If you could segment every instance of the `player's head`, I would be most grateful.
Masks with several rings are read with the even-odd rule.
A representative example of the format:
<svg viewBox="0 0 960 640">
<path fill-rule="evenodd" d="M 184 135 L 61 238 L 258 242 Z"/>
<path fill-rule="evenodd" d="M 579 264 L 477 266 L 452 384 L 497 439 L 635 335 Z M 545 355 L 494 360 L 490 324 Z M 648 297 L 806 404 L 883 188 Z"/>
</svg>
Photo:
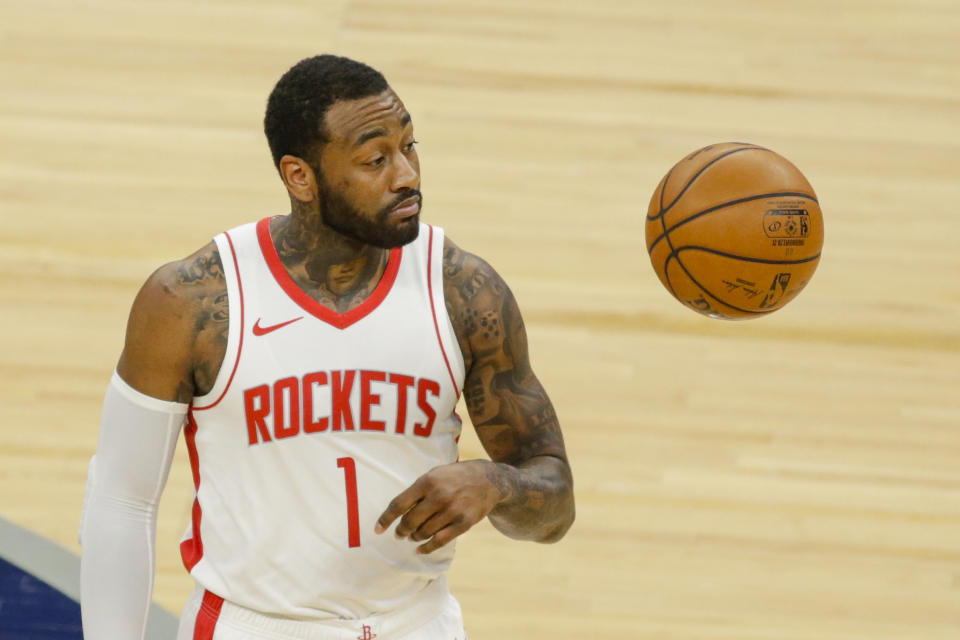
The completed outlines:
<svg viewBox="0 0 960 640">
<path fill-rule="evenodd" d="M 392 247 L 407 243 L 416 237 L 419 227 L 419 162 L 415 151 L 411 119 L 403 104 L 379 72 L 360 62 L 332 55 L 320 55 L 300 61 L 281 77 L 268 99 L 264 128 L 275 163 L 295 203 L 316 210 L 323 223 L 346 236 L 375 246 Z M 410 208 L 398 210 L 401 204 L 416 204 L 414 214 Z"/>
<path fill-rule="evenodd" d="M 330 140 L 325 124 L 325 116 L 331 105 L 340 100 L 351 100 L 376 95 L 388 89 L 388 83 L 381 73 L 365 64 L 343 57 L 326 54 L 302 60 L 288 70 L 279 80 L 269 96 L 264 122 L 264 128 L 275 166 L 279 167 L 281 159 L 285 154 L 308 159 Z"/>
</svg>

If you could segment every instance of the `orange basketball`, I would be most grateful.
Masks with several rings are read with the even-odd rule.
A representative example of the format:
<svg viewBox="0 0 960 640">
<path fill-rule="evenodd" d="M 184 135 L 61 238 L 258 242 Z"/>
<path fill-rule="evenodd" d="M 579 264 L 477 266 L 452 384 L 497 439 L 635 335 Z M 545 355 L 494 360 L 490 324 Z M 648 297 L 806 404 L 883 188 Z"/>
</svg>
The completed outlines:
<svg viewBox="0 0 960 640">
<path fill-rule="evenodd" d="M 789 161 L 768 149 L 745 143 L 720 143 L 699 149 L 678 162 L 660 182 L 651 199 L 646 222 L 646 244 L 654 268 L 662 283 L 681 303 L 710 318 L 747 319 L 764 315 L 783 307 L 806 286 L 818 266 L 824 237 L 822 214 L 815 193 L 803 174 Z"/>
</svg>

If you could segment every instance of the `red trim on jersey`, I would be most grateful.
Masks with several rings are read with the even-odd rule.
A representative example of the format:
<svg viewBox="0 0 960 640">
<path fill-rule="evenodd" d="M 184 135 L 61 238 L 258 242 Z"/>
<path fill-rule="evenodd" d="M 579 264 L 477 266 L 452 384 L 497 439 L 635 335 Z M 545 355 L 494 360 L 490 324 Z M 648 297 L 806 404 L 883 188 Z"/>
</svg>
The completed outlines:
<svg viewBox="0 0 960 640">
<path fill-rule="evenodd" d="M 392 249 L 385 269 L 379 283 L 370 295 L 358 306 L 344 313 L 339 313 L 319 303 L 302 290 L 289 275 L 282 263 L 271 238 L 269 225 L 272 218 L 264 218 L 257 223 L 257 235 L 262 253 L 270 270 L 276 281 L 293 301 L 317 318 L 339 329 L 344 329 L 360 320 L 376 309 L 385 298 L 394 284 L 399 269 L 402 256 L 402 247 Z"/>
<path fill-rule="evenodd" d="M 433 243 L 433 226 L 429 226 L 428 257 L 427 267 L 428 271 L 427 277 L 428 281 L 428 293 L 430 301 L 430 305 L 437 339 L 452 383 L 458 399 L 460 395 L 460 391 L 451 368 L 441 337 L 434 301 L 432 286 L 432 259 L 433 253 L 432 249 Z"/>
<path fill-rule="evenodd" d="M 205 589 L 200 609 L 195 622 L 194 629 L 193 640 L 213 640 L 215 628 L 219 618 L 224 599 Z"/>
<path fill-rule="evenodd" d="M 188 572 L 199 562 L 203 554 L 203 546 L 200 534 L 200 524 L 202 516 L 202 512 L 199 502 L 198 496 L 200 481 L 199 459 L 195 441 L 196 432 L 198 427 L 193 415 L 192 407 L 187 414 L 187 426 L 184 432 L 195 488 L 195 499 L 192 510 L 192 537 L 180 543 L 180 550 L 183 563 Z"/>
<path fill-rule="evenodd" d="M 238 349 L 236 359 L 228 381 L 221 395 L 211 404 L 201 407 L 193 407 L 193 410 L 206 410 L 214 407 L 224 398 L 232 382 L 238 367 L 243 344 L 244 326 L 244 307 L 243 290 L 236 252 L 231 238 L 228 231 L 224 233 L 230 248 L 235 269 L 238 287 L 240 303 L 240 325 Z"/>
</svg>

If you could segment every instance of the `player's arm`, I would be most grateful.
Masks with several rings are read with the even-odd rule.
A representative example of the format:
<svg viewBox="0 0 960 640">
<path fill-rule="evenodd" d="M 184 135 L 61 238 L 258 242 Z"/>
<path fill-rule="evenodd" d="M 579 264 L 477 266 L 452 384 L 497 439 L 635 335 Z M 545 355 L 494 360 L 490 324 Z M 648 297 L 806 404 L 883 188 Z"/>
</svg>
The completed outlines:
<svg viewBox="0 0 960 640">
<path fill-rule="evenodd" d="M 199 269 L 199 264 L 220 264 L 213 244 L 186 260 L 166 265 L 153 274 L 140 290 L 131 309 L 123 352 L 104 398 L 97 451 L 90 465 L 81 528 L 81 606 L 85 638 L 91 640 L 142 639 L 152 593 L 157 508 L 187 408 L 205 371 L 198 364 L 198 340 L 218 324 L 226 328 L 225 287 L 218 286 L 209 269 Z M 222 322 L 215 320 L 216 305 L 210 306 L 220 288 L 223 296 Z"/>
<path fill-rule="evenodd" d="M 426 542 L 417 549 L 424 554 L 441 547 L 487 515 L 496 528 L 510 537 L 547 542 L 559 541 L 575 519 L 572 478 L 557 417 L 548 396 L 530 366 L 524 325 L 515 299 L 503 280 L 488 264 L 447 240 L 444 254 L 444 290 L 447 308 L 457 334 L 466 368 L 464 397 L 479 438 L 492 460 L 472 460 L 434 468 L 393 500 L 378 522 L 377 531 L 382 531 L 400 516 L 395 535 Z"/>
<path fill-rule="evenodd" d="M 560 426 L 550 399 L 530 365 L 525 327 L 516 300 L 501 276 L 483 260 L 464 251 L 448 240 L 445 244 L 444 255 L 446 304 L 464 356 L 466 370 L 464 397 L 469 414 L 481 442 L 494 464 L 486 467 L 487 476 L 498 489 L 501 498 L 488 516 L 496 528 L 510 537 L 548 542 L 559 540 L 574 521 L 574 505 L 572 475 L 566 455 Z"/>
</svg>

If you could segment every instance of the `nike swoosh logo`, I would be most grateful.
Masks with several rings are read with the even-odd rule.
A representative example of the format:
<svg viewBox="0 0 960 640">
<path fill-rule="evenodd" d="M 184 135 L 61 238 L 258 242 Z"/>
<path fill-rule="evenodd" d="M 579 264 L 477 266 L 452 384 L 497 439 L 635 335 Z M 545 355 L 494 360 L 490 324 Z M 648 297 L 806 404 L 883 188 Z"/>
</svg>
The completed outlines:
<svg viewBox="0 0 960 640">
<path fill-rule="evenodd" d="M 303 318 L 302 316 L 276 324 L 267 326 L 260 326 L 260 319 L 258 318 L 252 329 L 253 334 L 256 336 L 261 336 L 286 326 Z"/>
</svg>

